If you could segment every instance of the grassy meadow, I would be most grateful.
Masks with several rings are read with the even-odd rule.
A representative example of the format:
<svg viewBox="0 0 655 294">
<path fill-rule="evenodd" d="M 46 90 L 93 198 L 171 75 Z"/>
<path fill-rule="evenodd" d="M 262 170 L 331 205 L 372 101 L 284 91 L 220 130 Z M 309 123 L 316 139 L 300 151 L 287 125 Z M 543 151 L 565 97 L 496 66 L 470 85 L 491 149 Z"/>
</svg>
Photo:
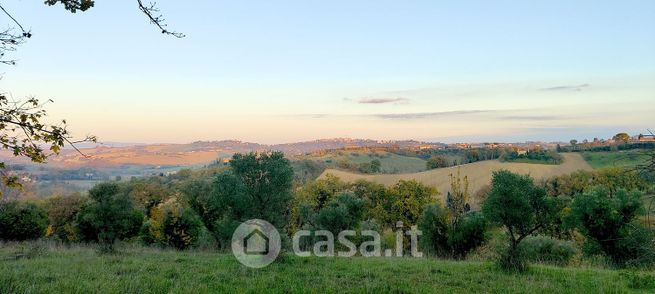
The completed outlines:
<svg viewBox="0 0 655 294">
<path fill-rule="evenodd" d="M 309 292 L 332 293 L 350 292 L 361 293 L 422 293 L 433 292 L 456 293 L 523 293 L 538 292 L 561 293 L 652 293 L 655 289 L 655 272 L 639 271 L 620 271 L 597 268 L 566 268 L 534 264 L 527 273 L 519 274 L 507 273 L 488 262 L 448 261 L 429 258 L 323 258 L 313 257 L 305 258 L 288 255 L 281 256 L 272 264 L 262 269 L 253 269 L 243 266 L 230 254 L 196 251 L 186 251 L 182 252 L 138 247 L 123 248 L 120 253 L 109 255 L 99 255 L 94 248 L 78 245 L 71 247 L 46 245 L 20 259 L 12 258 L 21 245 L 5 245 L 0 248 L 0 293 L 171 293 L 305 293 Z"/>
<path fill-rule="evenodd" d="M 298 158 L 305 159 L 309 159 L 325 163 L 330 168 L 335 168 L 340 161 L 348 162 L 357 165 L 364 163 L 368 163 L 375 159 L 379 160 L 381 163 L 381 173 L 412 173 L 426 170 L 426 161 L 417 157 L 405 156 L 383 151 L 375 151 L 373 152 L 357 150 L 341 150 L 339 151 L 331 151 L 323 155 L 317 156 L 303 156 Z"/>
<path fill-rule="evenodd" d="M 643 150 L 636 149 L 634 150 L 617 151 L 597 152 L 583 152 L 582 155 L 584 159 L 588 162 L 590 166 L 596 169 L 606 167 L 634 167 L 645 162 L 649 158 Z"/>
</svg>

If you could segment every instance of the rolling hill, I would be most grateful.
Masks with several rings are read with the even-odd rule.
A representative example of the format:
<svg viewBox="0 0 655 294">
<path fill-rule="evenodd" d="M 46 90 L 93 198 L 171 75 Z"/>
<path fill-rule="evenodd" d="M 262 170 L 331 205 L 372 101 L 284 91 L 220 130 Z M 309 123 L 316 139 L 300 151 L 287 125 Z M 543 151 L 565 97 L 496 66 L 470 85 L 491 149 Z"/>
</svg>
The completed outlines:
<svg viewBox="0 0 655 294">
<path fill-rule="evenodd" d="M 561 165 L 554 165 L 519 163 L 501 162 L 497 160 L 490 160 L 461 165 L 456 167 L 441 168 L 417 173 L 391 174 L 380 174 L 374 175 L 360 174 L 333 169 L 328 169 L 323 172 L 319 178 L 323 178 L 328 174 L 332 174 L 346 181 L 354 181 L 360 179 L 376 182 L 389 186 L 394 184 L 400 180 L 408 180 L 413 179 L 430 186 L 436 187 L 443 198 L 450 189 L 450 184 L 449 175 L 456 173 L 458 168 L 460 168 L 462 176 L 468 176 L 470 186 L 470 190 L 472 195 L 486 185 L 490 183 L 493 171 L 504 169 L 523 174 L 529 174 L 536 179 L 543 179 L 562 174 L 570 173 L 579 170 L 591 170 L 592 168 L 578 153 L 562 153 L 564 161 Z"/>
<path fill-rule="evenodd" d="M 428 143 L 411 140 L 387 141 L 364 139 L 334 138 L 292 143 L 270 145 L 233 140 L 213 141 L 201 141 L 185 144 L 145 144 L 123 145 L 115 143 L 111 146 L 86 144 L 80 146 L 83 155 L 69 148 L 62 151 L 59 155 L 51 157 L 48 161 L 50 165 L 62 168 L 95 167 L 115 167 L 125 165 L 171 166 L 189 166 L 209 163 L 220 158 L 229 158 L 235 153 L 260 152 L 274 150 L 283 152 L 289 156 L 296 156 L 319 151 L 348 148 L 380 147 L 416 148 L 420 146 L 441 146 L 437 143 Z M 0 150 L 0 161 L 12 164 L 25 164 L 30 162 L 26 157 L 15 157 L 10 150 Z"/>
</svg>

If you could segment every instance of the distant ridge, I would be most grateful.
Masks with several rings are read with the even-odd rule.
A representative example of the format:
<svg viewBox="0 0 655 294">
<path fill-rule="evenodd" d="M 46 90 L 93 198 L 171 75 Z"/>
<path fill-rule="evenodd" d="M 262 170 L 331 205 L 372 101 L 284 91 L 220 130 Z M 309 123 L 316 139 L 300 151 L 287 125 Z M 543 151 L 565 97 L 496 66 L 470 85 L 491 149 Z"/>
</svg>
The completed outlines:
<svg viewBox="0 0 655 294">
<path fill-rule="evenodd" d="M 339 149 L 355 147 L 383 147 L 416 148 L 423 146 L 445 146 L 445 144 L 424 142 L 413 140 L 385 140 L 338 138 L 331 138 L 291 143 L 277 144 L 264 144 L 232 140 L 206 141 L 197 141 L 185 144 L 162 144 L 112 143 L 85 144 L 80 146 L 84 155 L 78 153 L 71 149 L 65 149 L 57 156 L 51 157 L 48 164 L 59 167 L 78 167 L 82 166 L 95 167 L 112 167 L 126 165 L 175 166 L 183 166 L 205 164 L 220 158 L 227 158 L 236 153 L 271 151 L 281 151 L 290 156 L 299 155 L 324 150 Z M 23 158 L 14 157 L 9 151 L 0 151 L 0 160 L 10 163 L 29 163 Z"/>
</svg>

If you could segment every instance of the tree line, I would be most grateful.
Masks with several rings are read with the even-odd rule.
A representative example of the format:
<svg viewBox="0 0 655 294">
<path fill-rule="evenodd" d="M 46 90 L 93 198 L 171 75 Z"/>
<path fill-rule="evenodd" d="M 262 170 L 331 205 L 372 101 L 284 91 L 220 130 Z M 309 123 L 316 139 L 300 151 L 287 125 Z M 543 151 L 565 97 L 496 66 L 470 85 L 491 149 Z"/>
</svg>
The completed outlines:
<svg viewBox="0 0 655 294">
<path fill-rule="evenodd" d="M 394 232 L 400 221 L 405 227 L 416 226 L 424 232 L 419 245 L 428 254 L 444 258 L 463 259 L 488 243 L 494 232 L 500 229 L 506 236 L 497 257 L 498 263 L 505 269 L 525 270 L 535 253 L 565 262 L 572 257 L 572 251 L 560 245 L 573 240 L 583 239 L 581 250 L 588 255 L 603 255 L 613 265 L 618 267 L 653 264 L 653 232 L 640 219 L 644 212 L 643 194 L 653 187 L 636 172 L 617 168 L 578 172 L 540 181 L 504 170 L 494 172 L 491 185 L 478 199 L 472 199 L 466 175 L 452 174 L 450 189 L 442 200 L 437 190 L 414 180 L 400 181 L 389 187 L 364 180 L 346 182 L 332 175 L 302 183 L 296 182 L 291 162 L 280 152 L 263 153 L 235 154 L 228 167 L 215 167 L 196 170 L 183 170 L 174 175 L 133 179 L 123 182 L 107 182 L 96 185 L 88 193 L 56 197 L 37 202 L 3 201 L 0 205 L 0 240 L 25 240 L 45 238 L 68 242 L 98 243 L 102 252 L 114 251 L 117 242 L 141 242 L 148 245 L 176 248 L 182 250 L 200 246 L 228 250 L 233 230 L 242 222 L 254 218 L 265 219 L 289 237 L 299 230 L 327 230 L 336 234 L 342 230 L 375 230 L 381 233 L 383 245 L 393 248 Z M 359 238 L 354 243 L 367 241 Z"/>
</svg>

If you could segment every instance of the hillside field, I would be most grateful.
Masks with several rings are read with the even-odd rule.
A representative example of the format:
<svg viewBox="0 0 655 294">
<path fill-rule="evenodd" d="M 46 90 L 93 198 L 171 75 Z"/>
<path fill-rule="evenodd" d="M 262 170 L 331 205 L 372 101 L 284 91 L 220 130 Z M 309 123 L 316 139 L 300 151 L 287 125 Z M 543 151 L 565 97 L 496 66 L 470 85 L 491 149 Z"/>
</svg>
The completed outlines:
<svg viewBox="0 0 655 294">
<path fill-rule="evenodd" d="M 426 170 L 426 161 L 420 158 L 400 155 L 383 151 L 375 151 L 373 152 L 357 150 L 340 150 L 338 151 L 330 151 L 325 154 L 319 156 L 313 155 L 298 156 L 297 159 L 308 159 L 324 163 L 330 168 L 336 168 L 339 161 L 345 161 L 357 165 L 364 163 L 369 163 L 375 159 L 379 160 L 381 163 L 381 172 L 386 174 L 401 173 L 412 173 Z"/>
<path fill-rule="evenodd" d="M 269 266 L 261 269 L 248 268 L 238 263 L 232 255 L 197 251 L 180 252 L 145 248 L 127 248 L 114 255 L 98 255 L 93 248 L 79 246 L 47 248 L 35 257 L 10 260 L 6 257 L 16 250 L 16 246 L 1 246 L 0 251 L 0 293 L 244 293 L 435 293 L 528 293 L 532 292 L 563 293 L 651 293 L 655 288 L 655 284 L 650 281 L 655 273 L 646 271 L 633 272 L 581 267 L 567 268 L 539 265 L 533 265 L 527 273 L 519 274 L 506 273 L 498 269 L 491 263 L 484 262 L 448 261 L 429 258 L 386 258 L 378 257 L 330 258 L 282 256 Z"/>
<path fill-rule="evenodd" d="M 612 167 L 634 167 L 645 162 L 649 157 L 644 150 L 635 149 L 635 150 L 616 151 L 598 152 L 583 152 L 582 156 L 593 168 Z"/>
<path fill-rule="evenodd" d="M 452 167 L 442 168 L 416 173 L 390 174 L 367 175 L 331 169 L 325 170 L 319 178 L 325 177 L 328 174 L 332 174 L 340 178 L 345 181 L 354 181 L 360 179 L 376 182 L 389 186 L 394 184 L 400 180 L 408 180 L 413 179 L 430 186 L 436 187 L 443 198 L 450 189 L 450 181 L 449 174 L 457 174 L 457 169 L 460 169 L 461 176 L 468 176 L 472 195 L 481 188 L 490 183 L 493 171 L 504 169 L 523 174 L 529 174 L 536 179 L 545 179 L 554 176 L 573 172 L 579 170 L 592 170 L 592 168 L 578 153 L 563 153 L 563 163 L 559 165 L 552 165 L 506 162 L 501 162 L 497 160 L 491 160 L 478 162 Z"/>
</svg>

